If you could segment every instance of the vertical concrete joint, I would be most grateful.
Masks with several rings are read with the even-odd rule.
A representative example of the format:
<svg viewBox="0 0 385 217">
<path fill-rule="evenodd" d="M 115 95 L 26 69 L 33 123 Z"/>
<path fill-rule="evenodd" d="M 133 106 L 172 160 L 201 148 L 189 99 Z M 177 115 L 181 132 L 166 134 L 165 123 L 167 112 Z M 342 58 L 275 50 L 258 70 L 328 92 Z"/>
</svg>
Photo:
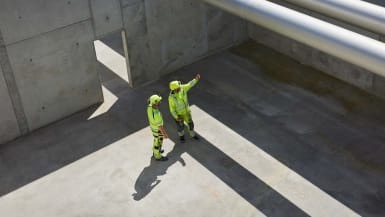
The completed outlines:
<svg viewBox="0 0 385 217">
<path fill-rule="evenodd" d="M 132 77 L 131 74 L 131 70 L 129 62 L 129 58 L 128 51 L 127 42 L 126 33 L 124 29 L 121 31 L 122 43 L 124 52 L 126 63 L 127 70 L 128 76 L 128 80 L 130 88 L 131 87 L 133 87 Z"/>
<path fill-rule="evenodd" d="M 95 26 L 94 15 L 92 9 L 92 4 L 91 0 L 88 0 L 88 6 L 90 15 L 91 25 L 92 23 L 92 28 L 94 36 L 94 40 L 96 40 L 97 39 L 96 34 L 96 30 Z"/>
<path fill-rule="evenodd" d="M 16 118 L 21 135 L 25 135 L 26 134 L 30 131 L 28 125 L 28 124 L 25 113 L 23 107 L 20 95 L 12 69 L 7 52 L 7 50 L 3 38 L 1 30 L 0 31 L 0 66 L 2 69 L 4 78 L 8 91 Z"/>
</svg>

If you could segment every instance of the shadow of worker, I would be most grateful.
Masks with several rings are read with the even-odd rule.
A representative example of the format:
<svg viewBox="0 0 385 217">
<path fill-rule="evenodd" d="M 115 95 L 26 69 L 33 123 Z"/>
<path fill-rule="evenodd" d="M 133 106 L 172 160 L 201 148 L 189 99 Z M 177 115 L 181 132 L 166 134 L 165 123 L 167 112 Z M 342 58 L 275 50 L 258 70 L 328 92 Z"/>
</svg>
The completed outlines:
<svg viewBox="0 0 385 217">
<path fill-rule="evenodd" d="M 140 200 L 149 194 L 152 190 L 154 188 L 162 181 L 157 178 L 165 174 L 166 174 L 168 168 L 175 163 L 179 161 L 185 167 L 185 162 L 181 156 L 185 151 L 185 147 L 186 143 L 182 144 L 175 144 L 173 148 L 167 155 L 169 161 L 156 161 L 154 157 L 151 156 L 150 165 L 144 168 L 137 179 L 135 183 L 135 191 L 137 192 L 132 194 L 134 200 Z"/>
</svg>

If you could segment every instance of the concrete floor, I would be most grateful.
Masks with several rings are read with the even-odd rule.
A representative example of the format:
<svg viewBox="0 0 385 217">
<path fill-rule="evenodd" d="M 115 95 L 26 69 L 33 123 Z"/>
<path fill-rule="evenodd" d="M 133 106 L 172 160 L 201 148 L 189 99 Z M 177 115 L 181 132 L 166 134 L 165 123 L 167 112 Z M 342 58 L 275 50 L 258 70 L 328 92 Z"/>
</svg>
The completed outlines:
<svg viewBox="0 0 385 217">
<path fill-rule="evenodd" d="M 106 68 L 101 70 L 104 85 L 105 103 L 82 112 L 0 147 L 0 216 L 15 217 L 61 216 L 65 217 L 138 216 L 181 216 L 222 216 L 385 216 L 385 103 L 352 87 L 295 62 L 262 46 L 249 43 L 238 48 L 211 56 L 140 88 L 130 89 L 126 81 Z M 200 142 L 188 139 L 186 143 L 179 145 L 173 121 L 168 111 L 167 97 L 168 93 L 167 84 L 172 79 L 178 78 L 186 82 L 195 76 L 198 71 L 203 79 L 190 91 L 190 102 L 197 131 L 201 138 Z M 161 107 L 165 121 L 165 127 L 171 137 L 163 144 L 170 161 L 158 163 L 151 158 L 152 136 L 147 124 L 146 109 L 146 98 L 156 91 L 165 97 Z"/>
</svg>

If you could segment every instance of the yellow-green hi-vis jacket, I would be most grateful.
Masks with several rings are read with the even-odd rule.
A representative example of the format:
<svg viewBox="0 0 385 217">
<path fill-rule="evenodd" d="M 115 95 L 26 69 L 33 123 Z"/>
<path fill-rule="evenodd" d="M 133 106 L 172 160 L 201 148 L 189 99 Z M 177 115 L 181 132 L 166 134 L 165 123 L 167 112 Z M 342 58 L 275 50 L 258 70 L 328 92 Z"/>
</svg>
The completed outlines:
<svg viewBox="0 0 385 217">
<path fill-rule="evenodd" d="M 159 109 L 154 109 L 150 106 L 152 105 L 148 105 L 147 109 L 147 113 L 150 126 L 150 127 L 152 131 L 154 136 L 159 136 L 159 127 L 162 126 L 163 126 L 163 120 L 162 115 Z"/>
<path fill-rule="evenodd" d="M 189 114 L 190 112 L 187 93 L 198 81 L 194 79 L 187 83 L 188 84 L 183 84 L 180 86 L 181 90 L 177 93 L 172 94 L 171 91 L 168 98 L 170 112 L 175 119 L 177 119 L 177 117 L 181 115 L 182 116 Z"/>
</svg>

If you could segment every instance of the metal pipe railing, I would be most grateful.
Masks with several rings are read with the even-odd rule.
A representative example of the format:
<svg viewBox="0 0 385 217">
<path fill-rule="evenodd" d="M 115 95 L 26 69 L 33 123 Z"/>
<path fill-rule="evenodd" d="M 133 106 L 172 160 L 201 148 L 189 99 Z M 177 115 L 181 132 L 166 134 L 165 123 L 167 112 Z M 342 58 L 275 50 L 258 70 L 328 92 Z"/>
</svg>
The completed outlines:
<svg viewBox="0 0 385 217">
<path fill-rule="evenodd" d="M 380 34 L 385 35 L 385 8 L 380 6 L 363 1 L 355 0 L 289 0 L 282 0 L 297 6 L 311 10 L 328 16 L 360 27 Z"/>
<path fill-rule="evenodd" d="M 351 63 L 366 69 L 381 76 L 385 77 L 385 44 L 376 40 L 364 36 L 337 26 L 298 12 L 270 2 L 263 0 L 204 0 L 208 3 L 247 20 L 288 37 L 320 50 Z"/>
</svg>

